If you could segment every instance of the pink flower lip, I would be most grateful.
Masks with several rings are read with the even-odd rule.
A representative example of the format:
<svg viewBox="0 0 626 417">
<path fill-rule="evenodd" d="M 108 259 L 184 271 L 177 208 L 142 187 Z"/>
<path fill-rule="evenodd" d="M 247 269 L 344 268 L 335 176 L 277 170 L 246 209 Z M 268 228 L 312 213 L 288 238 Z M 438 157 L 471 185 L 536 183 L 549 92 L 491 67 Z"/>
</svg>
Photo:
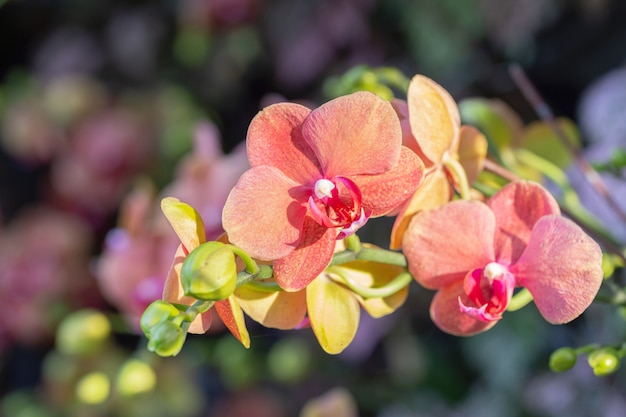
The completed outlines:
<svg viewBox="0 0 626 417">
<path fill-rule="evenodd" d="M 469 299 L 476 307 L 468 306 L 463 303 L 459 295 L 458 301 L 461 312 L 475 319 L 485 322 L 495 321 L 501 319 L 503 313 L 506 309 L 512 297 L 515 286 L 515 279 L 505 266 L 495 262 L 491 262 L 482 269 L 475 269 L 469 272 L 465 277 L 463 284 L 463 288 L 465 293 Z"/>
<path fill-rule="evenodd" d="M 371 213 L 366 213 L 362 205 L 362 197 L 361 192 L 357 185 L 348 178 L 338 176 L 331 179 L 322 178 L 316 181 L 308 201 L 311 214 L 315 221 L 322 226 L 329 228 L 342 228 L 336 239 L 342 239 L 354 233 L 366 223 Z"/>
</svg>

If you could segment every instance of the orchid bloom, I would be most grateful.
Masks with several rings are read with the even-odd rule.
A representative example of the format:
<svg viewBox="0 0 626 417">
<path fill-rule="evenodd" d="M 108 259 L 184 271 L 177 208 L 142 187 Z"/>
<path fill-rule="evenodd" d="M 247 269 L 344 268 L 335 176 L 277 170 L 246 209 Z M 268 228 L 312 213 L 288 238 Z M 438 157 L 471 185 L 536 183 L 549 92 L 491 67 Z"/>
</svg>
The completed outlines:
<svg viewBox="0 0 626 417">
<path fill-rule="evenodd" d="M 257 260 L 274 261 L 274 275 L 278 284 L 287 291 L 297 291 L 304 288 L 327 267 L 333 255 L 335 241 L 354 233 L 370 218 L 385 215 L 396 208 L 412 195 L 421 181 L 423 165 L 417 155 L 402 145 L 402 134 L 398 118 L 390 104 L 372 93 L 359 92 L 335 99 L 314 110 L 292 103 L 279 103 L 267 107 L 252 120 L 247 137 L 247 152 L 251 168 L 243 174 L 226 201 L 222 216 L 223 226 L 230 240 Z"/>
<path fill-rule="evenodd" d="M 403 249 L 408 261 L 410 272 L 423 287 L 437 290 L 430 307 L 431 318 L 439 328 L 453 335 L 472 335 L 488 329 L 495 325 L 507 308 L 516 287 L 524 287 L 530 292 L 541 315 L 549 322 L 555 324 L 567 323 L 577 317 L 590 305 L 599 289 L 603 278 L 601 249 L 578 225 L 560 215 L 558 204 L 546 190 L 536 183 L 521 181 L 506 185 L 486 203 L 461 200 L 449 203 L 439 208 L 421 212 L 413 218 L 404 236 Z"/>
<path fill-rule="evenodd" d="M 224 300 L 216 302 L 214 306 L 217 314 L 231 332 L 245 347 L 249 347 L 250 341 L 244 320 L 243 312 L 259 323 L 267 327 L 285 330 L 297 327 L 303 320 L 306 313 L 305 295 L 304 291 L 289 293 L 282 291 L 263 291 L 255 290 L 252 286 L 242 285 L 236 289 L 233 295 Z M 187 305 L 193 304 L 197 299 L 185 295 L 180 279 L 181 270 L 185 257 L 194 249 L 206 241 L 205 236 L 205 229 L 203 221 L 195 209 L 175 198 L 169 197 L 162 200 L 162 209 L 181 241 L 176 253 L 164 286 L 163 299 L 172 303 Z M 212 317 L 210 309 L 196 318 L 189 327 L 189 333 L 204 333 L 210 328 Z"/>
<path fill-rule="evenodd" d="M 460 125 L 460 114 L 455 101 L 445 89 L 427 77 L 418 74 L 411 80 L 407 93 L 407 101 L 395 99 L 391 102 L 401 121 L 403 133 L 403 144 L 415 152 L 425 164 L 425 174 L 423 183 L 400 210 L 392 229 L 391 240 L 391 249 L 401 248 L 402 237 L 412 217 L 420 211 L 441 206 L 449 201 L 453 195 L 453 189 L 450 181 L 455 182 L 459 175 L 450 170 L 455 167 L 464 171 L 469 185 L 475 180 L 482 168 L 487 152 L 487 141 L 483 134 L 470 125 Z"/>
</svg>

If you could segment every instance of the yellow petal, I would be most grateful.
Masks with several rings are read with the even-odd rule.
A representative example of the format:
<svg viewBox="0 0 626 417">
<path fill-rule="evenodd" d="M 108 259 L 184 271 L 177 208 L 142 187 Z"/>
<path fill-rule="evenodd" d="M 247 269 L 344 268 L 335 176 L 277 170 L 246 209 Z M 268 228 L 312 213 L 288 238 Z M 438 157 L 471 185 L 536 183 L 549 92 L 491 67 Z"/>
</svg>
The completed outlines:
<svg viewBox="0 0 626 417">
<path fill-rule="evenodd" d="M 206 241 L 205 232 L 205 228 L 202 220 L 198 212 L 192 207 L 173 197 L 166 197 L 161 202 L 161 209 L 188 252 L 189 252 Z"/>
<path fill-rule="evenodd" d="M 487 153 L 488 144 L 485 136 L 473 126 L 463 125 L 460 130 L 459 139 L 458 159 L 465 171 L 470 187 L 477 178 L 479 173 L 483 170 L 484 163 Z"/>
<path fill-rule="evenodd" d="M 304 289 L 297 292 L 275 291 L 262 291 L 256 290 L 249 286 L 244 285 L 237 288 L 235 295 L 242 309 L 250 318 L 266 327 L 286 330 L 294 328 L 300 324 L 304 318 L 306 313 L 306 297 Z"/>
<path fill-rule="evenodd" d="M 446 90 L 432 80 L 424 76 L 416 75 L 411 81 L 407 94 L 407 101 L 409 109 L 409 118 L 411 131 L 422 151 L 423 157 L 435 164 L 439 164 L 445 152 L 451 148 L 458 134 L 460 122 L 460 116 L 458 108 L 454 100 Z"/>
<path fill-rule="evenodd" d="M 327 277 L 326 273 L 322 273 L 307 286 L 306 293 L 307 306 L 312 329 L 321 347 L 329 354 L 337 354 L 343 351 L 351 342 L 356 334 L 360 317 L 360 305 L 352 293 L 344 287 L 335 283 Z"/>
<path fill-rule="evenodd" d="M 442 169 L 437 169 L 425 177 L 422 183 L 415 193 L 405 204 L 399 212 L 392 228 L 390 245 L 391 249 L 400 249 L 402 245 L 402 239 L 412 217 L 419 212 L 423 210 L 439 207 L 448 202 L 452 196 L 452 189 L 445 173 Z"/>
</svg>

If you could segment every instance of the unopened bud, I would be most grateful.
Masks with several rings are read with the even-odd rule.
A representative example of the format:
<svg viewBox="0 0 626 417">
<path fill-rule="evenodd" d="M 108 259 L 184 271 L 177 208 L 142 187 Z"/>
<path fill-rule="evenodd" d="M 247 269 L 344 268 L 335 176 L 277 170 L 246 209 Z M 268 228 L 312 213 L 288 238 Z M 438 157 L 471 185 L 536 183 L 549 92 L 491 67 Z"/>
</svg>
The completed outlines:
<svg viewBox="0 0 626 417">
<path fill-rule="evenodd" d="M 563 372 L 573 368 L 577 361 L 577 355 L 574 349 L 570 347 L 562 347 L 553 352 L 550 357 L 549 364 L 552 371 L 557 372 Z"/>
<path fill-rule="evenodd" d="M 111 332 L 111 326 L 109 321 L 103 313 L 96 310 L 88 309 L 75 311 L 63 319 L 57 331 L 56 338 L 56 345 L 59 351 L 65 354 L 76 355 L 87 354 L 92 353 L 102 347 L 109 337 Z"/>
<path fill-rule="evenodd" d="M 228 298 L 236 290 L 237 276 L 237 268 L 234 254 L 231 249 L 221 242 L 206 242 L 195 249 L 185 258 L 181 271 L 181 283 L 185 294 L 196 298 L 202 300 L 216 301 Z"/>
<path fill-rule="evenodd" d="M 616 371 L 620 365 L 620 360 L 617 352 L 614 348 L 606 347 L 592 352 L 588 357 L 588 362 L 593 371 L 596 376 L 606 376 Z"/>
<path fill-rule="evenodd" d="M 140 325 L 145 335 L 149 338 L 153 327 L 162 322 L 177 316 L 180 313 L 178 309 L 171 304 L 163 300 L 156 300 L 147 307 L 141 317 L 140 321 Z"/>
<path fill-rule="evenodd" d="M 186 334 L 180 326 L 171 321 L 163 321 L 152 327 L 150 334 L 150 339 L 147 346 L 148 350 L 155 353 L 160 356 L 165 357 L 177 355 L 181 350 L 185 342 Z"/>
</svg>

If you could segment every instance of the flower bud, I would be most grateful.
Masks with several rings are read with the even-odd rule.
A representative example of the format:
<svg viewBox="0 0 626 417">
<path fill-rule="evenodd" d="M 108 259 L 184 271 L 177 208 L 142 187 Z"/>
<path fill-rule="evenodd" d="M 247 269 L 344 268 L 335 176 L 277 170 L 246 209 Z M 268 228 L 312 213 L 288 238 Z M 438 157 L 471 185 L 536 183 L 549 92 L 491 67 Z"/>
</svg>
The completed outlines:
<svg viewBox="0 0 626 417">
<path fill-rule="evenodd" d="M 82 402 L 86 404 L 99 404 L 104 402 L 108 398 L 110 391 L 110 380 L 104 372 L 92 372 L 85 375 L 77 382 L 75 390 L 77 398 Z"/>
<path fill-rule="evenodd" d="M 59 351 L 65 354 L 78 355 L 93 353 L 103 346 L 110 336 L 111 330 L 111 326 L 109 321 L 103 313 L 96 310 L 88 309 L 75 311 L 63 319 L 57 331 L 56 338 L 56 345 Z"/>
<path fill-rule="evenodd" d="M 551 370 L 555 372 L 563 372 L 573 368 L 577 361 L 577 355 L 574 349 L 570 347 L 562 347 L 553 352 L 550 357 L 549 364 Z"/>
<path fill-rule="evenodd" d="M 230 248 L 220 242 L 206 242 L 195 249 L 185 258 L 181 271 L 181 282 L 185 294 L 201 300 L 205 300 L 216 301 L 226 299 L 233 293 L 236 288 L 237 278 L 237 268 L 234 254 Z"/>
<path fill-rule="evenodd" d="M 141 317 L 140 322 L 141 328 L 146 336 L 150 338 L 152 328 L 161 322 L 165 321 L 177 316 L 180 313 L 178 309 L 171 304 L 163 300 L 156 300 L 147 307 Z"/>
<path fill-rule="evenodd" d="M 146 362 L 136 359 L 129 359 L 124 364 L 119 371 L 116 382 L 117 389 L 120 394 L 128 397 L 151 391 L 155 388 L 157 379 L 156 374 L 152 367 Z"/>
<path fill-rule="evenodd" d="M 150 334 L 150 339 L 147 346 L 148 350 L 155 353 L 160 356 L 164 357 L 177 355 L 181 350 L 185 342 L 186 334 L 181 327 L 171 321 L 163 321 L 152 327 Z"/>
<path fill-rule="evenodd" d="M 616 371 L 620 365 L 620 360 L 617 351 L 613 348 L 608 347 L 599 349 L 588 355 L 588 362 L 592 369 L 595 375 L 600 377 L 608 375 Z"/>
</svg>

